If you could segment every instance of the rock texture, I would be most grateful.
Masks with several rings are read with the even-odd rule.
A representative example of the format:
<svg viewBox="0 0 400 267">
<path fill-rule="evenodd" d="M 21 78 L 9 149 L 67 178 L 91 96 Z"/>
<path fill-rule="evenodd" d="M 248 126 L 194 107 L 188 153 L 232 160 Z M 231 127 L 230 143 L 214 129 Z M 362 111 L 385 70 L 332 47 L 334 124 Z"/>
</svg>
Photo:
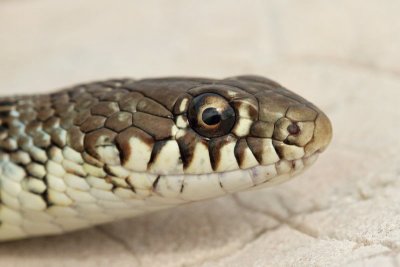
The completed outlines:
<svg viewBox="0 0 400 267">
<path fill-rule="evenodd" d="M 363 266 L 396 266 L 400 264 L 400 149 L 399 134 L 400 108 L 400 22 L 398 18 L 400 3 L 395 0 L 373 1 L 351 0 L 327 1 L 307 0 L 234 1 L 118 1 L 13 1 L 0 1 L 0 94 L 46 91 L 73 83 L 112 77 L 135 76 L 191 75 L 221 77 L 245 73 L 259 74 L 273 78 L 317 104 L 331 117 L 335 136 L 332 144 L 313 167 L 301 177 L 278 187 L 241 194 L 190 205 L 63 236 L 42 238 L 0 244 L 1 265 L 10 266 L 69 266 L 77 264 L 81 266 Z"/>
</svg>

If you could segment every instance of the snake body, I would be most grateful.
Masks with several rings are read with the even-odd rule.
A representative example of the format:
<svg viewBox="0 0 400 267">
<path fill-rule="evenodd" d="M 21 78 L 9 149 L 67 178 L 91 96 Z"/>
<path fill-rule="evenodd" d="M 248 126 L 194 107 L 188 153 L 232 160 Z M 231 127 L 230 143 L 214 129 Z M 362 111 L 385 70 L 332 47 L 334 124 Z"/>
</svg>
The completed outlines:
<svg viewBox="0 0 400 267">
<path fill-rule="evenodd" d="M 329 143 L 332 135 L 331 125 L 327 116 L 312 104 L 273 81 L 259 76 L 238 76 L 221 80 L 200 78 L 167 78 L 138 80 L 126 79 L 109 80 L 78 85 L 49 94 L 6 97 L 0 99 L 0 241 L 63 233 L 182 204 L 193 201 L 211 198 L 234 192 L 273 185 L 282 182 L 299 173 L 312 164 Z"/>
</svg>

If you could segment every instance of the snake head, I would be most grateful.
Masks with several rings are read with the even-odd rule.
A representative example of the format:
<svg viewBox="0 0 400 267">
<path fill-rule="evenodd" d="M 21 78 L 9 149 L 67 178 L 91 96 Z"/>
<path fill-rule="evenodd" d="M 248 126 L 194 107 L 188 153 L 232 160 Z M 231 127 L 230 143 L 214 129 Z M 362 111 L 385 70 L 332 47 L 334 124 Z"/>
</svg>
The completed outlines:
<svg viewBox="0 0 400 267">
<path fill-rule="evenodd" d="M 298 174 L 311 165 L 330 142 L 332 135 L 331 123 L 324 113 L 308 101 L 266 78 L 255 76 L 240 76 L 221 80 L 189 78 L 175 78 L 153 79 L 126 82 L 121 89 L 115 90 L 103 95 L 100 102 L 92 106 L 90 110 L 91 118 L 80 125 L 80 131 L 85 132 L 83 148 L 84 153 L 114 170 L 121 166 L 129 177 L 130 185 L 137 189 L 150 190 L 150 183 L 146 182 L 147 188 L 140 179 L 151 181 L 151 190 L 160 197 L 189 200 L 202 199 L 233 192 L 281 183 Z M 104 127 L 100 128 L 93 125 L 96 120 Z"/>
<path fill-rule="evenodd" d="M 332 136 L 331 124 L 325 114 L 312 104 L 269 79 L 253 76 L 240 76 L 221 80 L 190 78 L 147 79 L 136 81 L 128 79 L 103 81 L 80 85 L 52 94 L 4 98 L 0 100 L 0 208 L 8 214 L 17 214 L 18 220 L 10 219 L 8 215 L 0 218 L 0 241 L 39 235 L 62 233 L 121 218 L 137 215 L 187 202 L 215 197 L 230 193 L 269 186 L 285 181 L 306 169 L 328 145 Z M 38 221 L 33 218 L 47 218 Z"/>
</svg>

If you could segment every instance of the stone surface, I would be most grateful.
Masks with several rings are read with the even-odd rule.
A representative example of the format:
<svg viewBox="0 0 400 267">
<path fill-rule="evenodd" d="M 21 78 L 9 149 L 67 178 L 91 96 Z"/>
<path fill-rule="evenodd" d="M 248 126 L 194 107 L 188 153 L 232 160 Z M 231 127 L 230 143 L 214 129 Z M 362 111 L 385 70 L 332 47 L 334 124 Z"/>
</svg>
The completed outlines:
<svg viewBox="0 0 400 267">
<path fill-rule="evenodd" d="M 187 1 L 119 1 L 118 5 L 110 1 L 53 1 L 49 0 L 21 1 L 0 1 L 0 94 L 43 92 L 75 83 L 105 78 L 133 76 L 138 78 L 172 75 L 194 75 L 220 78 L 245 73 L 260 74 L 278 81 L 316 104 L 331 117 L 334 128 L 334 138 L 330 147 L 313 167 L 301 177 L 278 187 L 236 195 L 189 205 L 62 236 L 42 238 L 0 244 L 1 264 L 8 266 L 69 266 L 78 264 L 82 266 L 361 266 L 398 266 L 400 259 L 400 155 L 399 131 L 400 111 L 400 22 L 398 18 L 400 4 L 397 0 L 371 1 L 354 0 L 320 1 L 271 0 L 267 1 Z"/>
</svg>

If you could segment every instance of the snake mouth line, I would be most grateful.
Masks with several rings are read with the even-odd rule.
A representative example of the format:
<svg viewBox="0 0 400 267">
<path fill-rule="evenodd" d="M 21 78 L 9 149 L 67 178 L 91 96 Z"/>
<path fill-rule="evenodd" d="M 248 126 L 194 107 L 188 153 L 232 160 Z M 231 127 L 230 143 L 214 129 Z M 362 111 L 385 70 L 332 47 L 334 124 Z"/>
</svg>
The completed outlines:
<svg viewBox="0 0 400 267">
<path fill-rule="evenodd" d="M 217 173 L 212 173 L 193 175 L 158 175 L 153 186 L 152 191 L 157 195 L 164 198 L 168 198 L 172 201 L 180 201 L 184 202 L 212 198 L 229 193 L 266 187 L 282 183 L 297 175 L 302 172 L 314 163 L 317 159 L 320 153 L 317 152 L 310 156 L 295 160 L 280 160 L 274 164 L 266 165 L 261 165 L 247 169 L 230 171 Z"/>
</svg>

